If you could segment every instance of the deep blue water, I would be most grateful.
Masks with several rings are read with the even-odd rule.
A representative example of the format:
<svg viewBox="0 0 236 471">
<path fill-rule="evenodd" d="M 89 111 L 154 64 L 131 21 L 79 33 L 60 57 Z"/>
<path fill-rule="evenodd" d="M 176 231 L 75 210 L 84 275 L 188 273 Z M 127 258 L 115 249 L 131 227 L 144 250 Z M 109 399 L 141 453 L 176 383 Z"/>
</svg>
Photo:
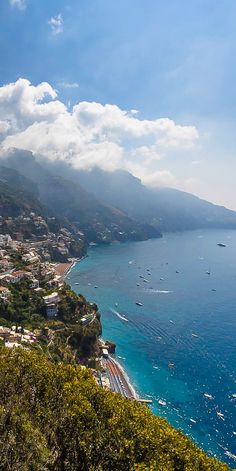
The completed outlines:
<svg viewBox="0 0 236 471">
<path fill-rule="evenodd" d="M 87 258 L 80 262 L 72 269 L 68 281 L 76 292 L 84 294 L 89 300 L 97 303 L 102 315 L 103 337 L 117 343 L 117 357 L 126 370 L 133 384 L 141 397 L 151 397 L 153 401 L 153 412 L 167 418 L 170 423 L 192 437 L 194 441 L 208 452 L 217 456 L 235 467 L 235 461 L 224 452 L 236 453 L 236 408 L 236 400 L 232 396 L 236 390 L 236 231 L 221 231 L 197 231 L 165 235 L 162 239 L 158 239 L 141 242 L 92 247 Z M 227 248 L 218 247 L 217 242 L 226 242 Z M 161 406 L 157 403 L 159 399 L 166 401 L 166 406 Z M 204 393 L 212 395 L 212 400 L 205 398 Z M 143 306 L 136 306 L 136 301 L 141 302 Z M 170 369 L 170 363 L 175 365 Z"/>
</svg>

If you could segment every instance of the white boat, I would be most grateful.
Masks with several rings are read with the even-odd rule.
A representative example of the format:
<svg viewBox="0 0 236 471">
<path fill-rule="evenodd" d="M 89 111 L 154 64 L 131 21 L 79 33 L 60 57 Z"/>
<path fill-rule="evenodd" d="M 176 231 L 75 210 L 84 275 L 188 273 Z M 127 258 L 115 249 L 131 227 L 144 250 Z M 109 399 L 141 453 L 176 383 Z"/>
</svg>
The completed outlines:
<svg viewBox="0 0 236 471">
<path fill-rule="evenodd" d="M 136 305 L 141 306 L 142 306 L 144 305 L 140 302 L 136 302 Z"/>
<path fill-rule="evenodd" d="M 220 412 L 217 412 L 217 416 L 223 419 L 224 418 L 224 414 Z"/>
<path fill-rule="evenodd" d="M 207 393 L 202 394 L 204 395 L 204 397 L 210 400 L 213 400 L 215 398 L 213 396 Z"/>
<path fill-rule="evenodd" d="M 166 401 L 160 399 L 159 401 L 158 399 L 158 404 L 162 406 L 166 406 Z"/>
<path fill-rule="evenodd" d="M 190 417 L 190 421 L 195 424 L 197 423 L 196 420 L 195 420 L 191 418 Z"/>
<path fill-rule="evenodd" d="M 75 282 L 75 285 L 79 285 L 79 282 Z"/>
</svg>

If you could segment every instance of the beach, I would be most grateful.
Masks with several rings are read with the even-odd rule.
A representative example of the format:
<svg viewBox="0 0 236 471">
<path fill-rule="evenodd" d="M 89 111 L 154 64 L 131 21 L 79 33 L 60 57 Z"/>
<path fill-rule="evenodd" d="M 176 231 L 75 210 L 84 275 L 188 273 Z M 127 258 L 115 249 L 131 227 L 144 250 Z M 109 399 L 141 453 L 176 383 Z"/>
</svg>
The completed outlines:
<svg viewBox="0 0 236 471">
<path fill-rule="evenodd" d="M 61 278 L 63 280 L 68 276 L 71 270 L 74 266 L 76 263 L 80 261 L 80 259 L 74 259 L 69 262 L 60 263 L 56 264 L 55 269 L 56 272 Z"/>
</svg>

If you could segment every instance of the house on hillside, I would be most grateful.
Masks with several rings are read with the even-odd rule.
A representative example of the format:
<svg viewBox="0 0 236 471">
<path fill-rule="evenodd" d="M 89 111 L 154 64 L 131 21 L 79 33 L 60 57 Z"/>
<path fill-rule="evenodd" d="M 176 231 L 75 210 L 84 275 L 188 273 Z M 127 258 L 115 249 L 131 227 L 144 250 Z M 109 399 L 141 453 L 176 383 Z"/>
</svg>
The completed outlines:
<svg viewBox="0 0 236 471">
<path fill-rule="evenodd" d="M 57 292 L 53 292 L 53 293 L 44 297 L 43 298 L 44 301 L 46 306 L 46 312 L 48 317 L 57 317 L 58 311 L 58 303 L 60 302 L 60 298 Z"/>
<path fill-rule="evenodd" d="M 50 304 L 46 306 L 46 311 L 47 317 L 52 318 L 58 317 L 57 316 L 58 312 L 58 308 L 57 304 Z"/>
<path fill-rule="evenodd" d="M 13 283 L 16 283 L 23 279 L 30 279 L 32 278 L 32 274 L 31 273 L 24 270 L 20 270 L 13 272 L 13 274 L 12 274 L 14 278 L 13 281 Z"/>
</svg>

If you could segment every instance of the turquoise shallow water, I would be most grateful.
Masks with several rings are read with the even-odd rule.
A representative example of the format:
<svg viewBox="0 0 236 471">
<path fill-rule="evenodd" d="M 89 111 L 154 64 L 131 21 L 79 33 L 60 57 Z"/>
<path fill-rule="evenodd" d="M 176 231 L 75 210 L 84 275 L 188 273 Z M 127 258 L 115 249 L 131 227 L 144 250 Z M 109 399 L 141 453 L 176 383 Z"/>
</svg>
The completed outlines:
<svg viewBox="0 0 236 471">
<path fill-rule="evenodd" d="M 235 346 L 236 326 L 236 231 L 196 231 L 177 234 L 169 234 L 160 239 L 141 242 L 92 247 L 87 258 L 77 264 L 71 271 L 68 281 L 76 292 L 84 294 L 89 300 L 97 303 L 102 315 L 103 337 L 117 342 L 116 355 L 126 370 L 140 396 L 153 398 L 153 412 L 167 418 L 172 425 L 181 429 L 208 452 L 217 456 L 235 467 L 236 463 L 231 455 L 236 455 L 236 409 L 236 399 L 231 395 L 236 394 L 236 350 Z M 226 242 L 227 248 L 218 247 L 217 242 Z M 161 406 L 157 403 L 160 398 L 166 402 L 166 406 Z M 203 393 L 211 395 L 214 399 L 207 399 Z M 135 302 L 141 302 L 144 306 L 137 306 Z"/>
</svg>

